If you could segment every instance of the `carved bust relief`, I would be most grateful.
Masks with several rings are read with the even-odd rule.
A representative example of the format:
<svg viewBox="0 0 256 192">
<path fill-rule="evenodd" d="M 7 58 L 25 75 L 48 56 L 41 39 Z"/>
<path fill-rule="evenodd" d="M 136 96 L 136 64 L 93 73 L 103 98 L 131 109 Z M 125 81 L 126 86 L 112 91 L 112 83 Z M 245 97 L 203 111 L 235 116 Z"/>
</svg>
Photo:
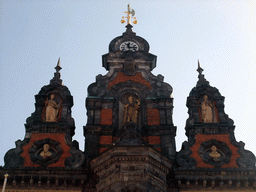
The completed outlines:
<svg viewBox="0 0 256 192">
<path fill-rule="evenodd" d="M 216 161 L 220 161 L 221 154 L 219 152 L 218 154 L 217 147 L 213 145 L 211 148 L 211 152 L 209 154 L 210 158 L 211 156 L 213 160 Z"/>
<path fill-rule="evenodd" d="M 57 162 L 63 152 L 61 145 L 58 141 L 52 140 L 48 138 L 46 139 L 40 140 L 35 142 L 31 147 L 29 151 L 31 161 L 37 164 L 44 166 Z"/>
<path fill-rule="evenodd" d="M 41 157 L 44 158 L 50 157 L 52 154 L 49 150 L 50 147 L 49 144 L 44 144 L 43 149 L 43 150 L 40 154 Z"/>
<path fill-rule="evenodd" d="M 229 163 L 232 153 L 226 143 L 213 139 L 202 143 L 201 142 L 201 146 L 199 148 L 198 152 L 203 161 L 208 164 L 215 166 L 221 166 L 225 164 Z"/>
</svg>

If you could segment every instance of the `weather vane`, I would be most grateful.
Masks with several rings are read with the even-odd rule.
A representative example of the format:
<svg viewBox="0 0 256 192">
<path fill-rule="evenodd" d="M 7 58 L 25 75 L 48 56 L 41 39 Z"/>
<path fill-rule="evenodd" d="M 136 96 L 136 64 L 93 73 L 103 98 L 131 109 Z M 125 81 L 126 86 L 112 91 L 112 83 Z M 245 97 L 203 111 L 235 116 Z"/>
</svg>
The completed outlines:
<svg viewBox="0 0 256 192">
<path fill-rule="evenodd" d="M 125 18 L 127 18 L 127 24 L 130 24 L 130 19 L 133 18 L 134 19 L 133 22 L 135 24 L 137 24 L 137 21 L 135 16 L 134 18 L 135 12 L 132 8 L 131 10 L 130 4 L 128 4 L 128 8 L 127 12 L 123 12 L 126 13 L 127 13 L 127 17 L 123 16 L 121 22 L 121 23 L 125 23 L 124 17 Z"/>
</svg>

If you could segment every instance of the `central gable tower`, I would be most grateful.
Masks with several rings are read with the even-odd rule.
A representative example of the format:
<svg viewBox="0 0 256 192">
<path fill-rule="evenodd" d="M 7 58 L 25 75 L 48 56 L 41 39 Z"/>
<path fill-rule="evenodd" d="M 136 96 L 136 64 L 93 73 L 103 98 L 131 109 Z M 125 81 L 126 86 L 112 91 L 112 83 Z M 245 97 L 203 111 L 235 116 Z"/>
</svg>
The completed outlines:
<svg viewBox="0 0 256 192">
<path fill-rule="evenodd" d="M 116 179 L 112 179 L 113 183 L 109 182 L 109 187 L 116 185 L 121 185 L 123 189 L 127 188 L 130 181 L 135 178 L 141 185 L 133 186 L 131 190 L 140 189 L 145 190 L 149 184 L 152 188 L 161 184 L 164 188 L 155 190 L 165 191 L 166 185 L 166 177 L 172 165 L 176 152 L 175 142 L 176 128 L 173 124 L 172 117 L 173 106 L 172 87 L 163 81 L 164 77 L 161 75 L 155 76 L 151 72 L 156 66 L 156 56 L 149 52 L 149 45 L 147 41 L 141 37 L 137 36 L 132 30 L 132 25 L 128 24 L 124 33 L 120 36 L 113 39 L 109 45 L 109 53 L 102 56 L 102 65 L 108 72 L 105 76 L 99 75 L 96 78 L 96 82 L 91 84 L 88 88 L 88 96 L 86 99 L 86 104 L 88 119 L 87 124 L 84 128 L 85 144 L 85 154 L 88 161 L 86 166 L 90 165 L 96 175 L 101 178 L 102 183 L 97 184 L 98 189 L 106 188 L 106 182 L 116 168 L 119 175 Z M 108 168 L 103 168 L 99 164 L 109 161 Z M 153 181 L 148 184 L 149 180 L 155 180 Z M 153 178 L 152 174 L 157 175 Z M 114 186 L 115 189 L 120 187 Z"/>
</svg>

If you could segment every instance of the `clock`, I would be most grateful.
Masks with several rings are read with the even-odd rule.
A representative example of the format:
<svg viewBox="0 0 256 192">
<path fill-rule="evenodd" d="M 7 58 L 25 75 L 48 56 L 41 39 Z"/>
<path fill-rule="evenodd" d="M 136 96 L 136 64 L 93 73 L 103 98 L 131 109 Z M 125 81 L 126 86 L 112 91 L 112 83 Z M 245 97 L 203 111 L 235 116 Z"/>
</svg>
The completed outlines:
<svg viewBox="0 0 256 192">
<path fill-rule="evenodd" d="M 123 51 L 138 51 L 139 49 L 139 48 L 138 44 L 132 41 L 127 41 L 123 42 L 120 46 L 120 50 Z"/>
</svg>

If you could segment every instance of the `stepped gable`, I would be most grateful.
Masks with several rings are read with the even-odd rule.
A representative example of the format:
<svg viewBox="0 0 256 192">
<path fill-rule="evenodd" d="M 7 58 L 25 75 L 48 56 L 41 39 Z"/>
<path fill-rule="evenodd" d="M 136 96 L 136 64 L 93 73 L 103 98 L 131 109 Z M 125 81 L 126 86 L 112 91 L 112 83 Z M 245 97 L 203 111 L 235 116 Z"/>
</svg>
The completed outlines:
<svg viewBox="0 0 256 192">
<path fill-rule="evenodd" d="M 186 133 L 188 140 L 183 143 L 181 151 L 178 152 L 176 161 L 180 169 L 210 168 L 216 169 L 227 168 L 244 168 L 251 169 L 255 167 L 255 156 L 251 152 L 244 149 L 244 142 L 237 142 L 234 135 L 234 131 L 235 127 L 233 122 L 224 111 L 224 98 L 220 93 L 217 88 L 210 86 L 208 81 L 204 77 L 202 73 L 203 70 L 198 62 L 198 68 L 197 70 L 199 73 L 197 85 L 191 91 L 187 100 L 187 104 L 189 117 L 186 122 Z"/>
<path fill-rule="evenodd" d="M 52 80 L 50 80 L 50 84 L 43 87 L 35 97 L 36 102 L 35 105 L 35 112 L 29 117 L 28 117 L 25 125 L 26 131 L 25 139 L 16 141 L 16 148 L 8 151 L 4 157 L 5 163 L 5 168 L 15 168 L 38 167 L 56 167 L 77 168 L 81 167 L 85 159 L 84 154 L 79 149 L 77 141 L 72 141 L 72 137 L 74 134 L 75 126 L 73 118 L 71 116 L 71 108 L 73 105 L 73 98 L 68 88 L 62 84 L 59 71 L 61 70 L 60 59 L 55 67 L 56 71 Z"/>
</svg>

